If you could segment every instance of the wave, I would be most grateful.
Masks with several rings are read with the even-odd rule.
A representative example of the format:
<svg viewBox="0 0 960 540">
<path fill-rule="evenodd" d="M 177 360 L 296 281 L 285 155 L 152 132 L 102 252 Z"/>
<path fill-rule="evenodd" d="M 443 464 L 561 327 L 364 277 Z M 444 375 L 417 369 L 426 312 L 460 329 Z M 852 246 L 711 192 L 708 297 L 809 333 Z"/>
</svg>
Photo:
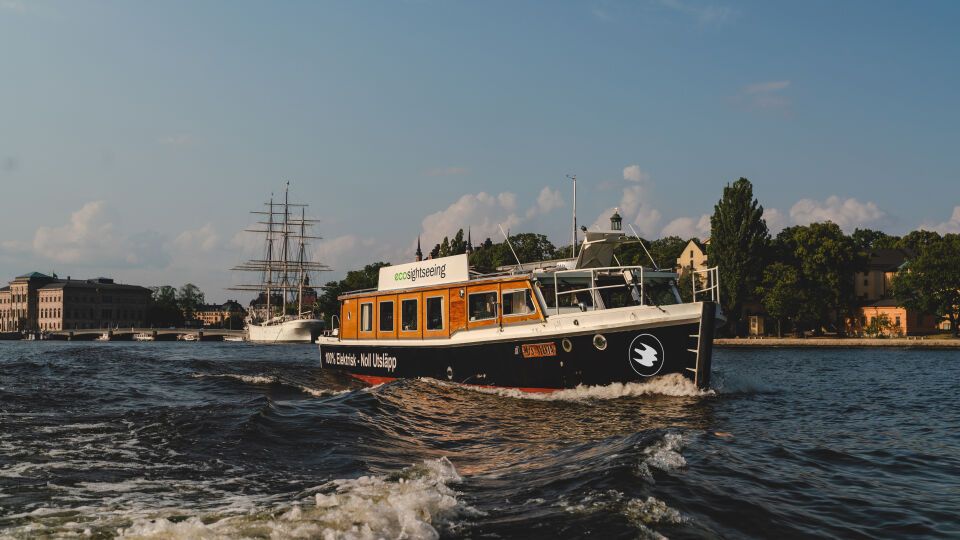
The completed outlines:
<svg viewBox="0 0 960 540">
<path fill-rule="evenodd" d="M 190 377 L 197 378 L 226 378 L 240 381 L 248 384 L 259 385 L 269 385 L 278 384 L 299 390 L 314 397 L 326 397 L 339 395 L 351 392 L 353 390 L 339 390 L 320 388 L 316 388 L 283 380 L 275 376 L 267 375 L 255 375 L 233 374 L 229 373 L 221 374 L 193 373 Z"/>
<path fill-rule="evenodd" d="M 614 383 L 608 385 L 586 386 L 581 385 L 571 389 L 565 389 L 547 393 L 526 392 L 511 388 L 498 388 L 452 383 L 430 379 L 423 379 L 442 385 L 513 398 L 547 401 L 567 401 L 606 400 L 630 397 L 658 395 L 676 397 L 699 397 L 715 395 L 714 390 L 701 390 L 690 380 L 679 374 L 669 374 L 646 382 Z"/>
<path fill-rule="evenodd" d="M 120 537 L 166 538 L 307 537 L 321 537 L 327 539 L 360 539 L 391 538 L 436 539 L 457 515 L 468 509 L 460 503 L 451 485 L 460 482 L 461 478 L 450 461 L 444 457 L 412 466 L 392 475 L 374 475 L 351 479 L 334 480 L 316 488 L 317 492 L 291 505 L 275 507 L 241 515 L 222 517 L 223 513 L 191 516 L 185 519 L 163 517 L 135 519 L 132 524 L 117 531 Z"/>
</svg>

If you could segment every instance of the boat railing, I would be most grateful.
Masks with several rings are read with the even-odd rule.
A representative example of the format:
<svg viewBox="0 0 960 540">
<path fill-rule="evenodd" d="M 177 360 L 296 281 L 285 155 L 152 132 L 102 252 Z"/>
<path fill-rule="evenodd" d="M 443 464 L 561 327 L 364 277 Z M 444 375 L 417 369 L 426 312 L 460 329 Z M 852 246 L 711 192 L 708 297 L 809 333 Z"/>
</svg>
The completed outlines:
<svg viewBox="0 0 960 540">
<path fill-rule="evenodd" d="M 575 295 L 579 293 L 589 293 L 595 305 L 597 292 L 604 289 L 621 289 L 626 285 L 632 285 L 638 287 L 640 296 L 640 305 L 644 305 L 644 268 L 640 266 L 618 266 L 614 267 L 605 267 L 567 270 L 560 270 L 553 272 L 554 284 L 555 305 L 556 315 L 561 313 L 559 300 L 561 295 Z M 590 287 L 562 291 L 559 290 L 558 277 L 565 274 L 582 274 L 589 271 L 590 275 Z M 613 272 L 614 270 L 623 276 L 625 283 L 599 286 L 596 283 L 597 272 Z M 639 278 L 635 277 L 633 271 L 639 271 Z"/>
<path fill-rule="evenodd" d="M 692 299 L 694 302 L 698 302 L 698 294 L 705 297 L 699 301 L 708 300 L 719 303 L 720 299 L 719 290 L 719 276 L 718 267 L 714 267 L 703 270 L 693 270 L 692 289 L 693 294 Z M 703 288 L 698 288 L 698 282 L 703 281 Z"/>
<path fill-rule="evenodd" d="M 340 325 L 340 319 L 338 315 L 334 314 L 331 317 L 331 327 L 329 331 L 331 335 L 335 335 L 340 341 L 340 331 L 339 333 Z"/>
</svg>

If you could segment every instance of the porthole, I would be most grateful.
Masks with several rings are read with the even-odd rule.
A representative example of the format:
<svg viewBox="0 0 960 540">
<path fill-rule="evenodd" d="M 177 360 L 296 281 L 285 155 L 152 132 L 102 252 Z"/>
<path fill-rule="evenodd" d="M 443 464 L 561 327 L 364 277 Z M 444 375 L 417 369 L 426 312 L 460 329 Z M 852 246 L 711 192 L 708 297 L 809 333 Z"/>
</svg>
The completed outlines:
<svg viewBox="0 0 960 540">
<path fill-rule="evenodd" d="M 593 339 L 593 344 L 598 350 L 602 351 L 607 348 L 607 339 L 603 336 L 599 334 L 596 334 Z"/>
<path fill-rule="evenodd" d="M 573 347 L 572 341 L 568 338 L 564 338 L 562 341 L 562 347 L 565 352 L 569 353 L 572 351 Z"/>
<path fill-rule="evenodd" d="M 452 367 L 448 366 L 446 373 L 447 375 L 448 380 L 452 380 L 453 378 L 453 372 Z"/>
</svg>

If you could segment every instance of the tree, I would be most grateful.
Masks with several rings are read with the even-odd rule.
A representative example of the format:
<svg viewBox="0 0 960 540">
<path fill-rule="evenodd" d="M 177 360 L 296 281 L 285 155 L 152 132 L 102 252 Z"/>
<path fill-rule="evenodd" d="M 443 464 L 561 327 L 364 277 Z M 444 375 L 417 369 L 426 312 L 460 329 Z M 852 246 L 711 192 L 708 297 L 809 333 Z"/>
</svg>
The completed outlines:
<svg viewBox="0 0 960 540">
<path fill-rule="evenodd" d="M 177 291 L 174 287 L 167 285 L 151 288 L 153 292 L 151 296 L 150 302 L 146 310 L 146 322 L 151 326 L 182 326 L 184 322 L 183 315 L 177 302 Z"/>
<path fill-rule="evenodd" d="M 650 254 L 659 267 L 663 269 L 671 269 L 675 267 L 678 259 L 682 254 L 684 249 L 689 241 L 676 236 L 667 236 L 648 243 Z M 645 252 L 642 260 L 647 260 Z"/>
<path fill-rule="evenodd" d="M 792 266 L 779 261 L 768 266 L 764 269 L 761 286 L 756 289 L 757 296 L 761 297 L 761 302 L 767 313 L 777 321 L 777 331 L 778 337 L 782 337 L 782 324 L 785 319 L 795 319 L 799 313 L 802 294 L 799 272 Z"/>
<path fill-rule="evenodd" d="M 548 239 L 545 235 L 530 233 L 520 233 L 510 237 L 510 241 L 514 250 L 522 263 L 534 262 L 553 259 L 555 256 L 555 247 Z M 515 262 L 512 254 L 509 254 L 509 264 Z M 509 246 L 504 246 L 508 253 L 509 253 Z"/>
<path fill-rule="evenodd" d="M 708 249 L 710 263 L 719 267 L 721 296 L 732 332 L 738 334 L 743 303 L 755 289 L 760 280 L 764 255 L 770 238 L 766 223 L 763 218 L 763 208 L 753 196 L 752 185 L 746 178 L 742 178 L 726 186 L 711 218 L 711 243 Z"/>
<path fill-rule="evenodd" d="M 317 310 L 325 314 L 328 326 L 333 315 L 340 315 L 340 304 L 338 297 L 346 293 L 359 290 L 376 288 L 378 285 L 380 268 L 391 265 L 386 262 L 377 262 L 366 265 L 363 269 L 350 271 L 346 274 L 345 278 L 339 281 L 332 281 L 327 283 L 317 301 Z"/>
<path fill-rule="evenodd" d="M 865 270 L 866 256 L 857 249 L 852 238 L 844 234 L 838 225 L 828 221 L 823 223 L 813 223 L 809 225 L 789 227 L 778 234 L 776 243 L 780 258 L 795 267 L 799 272 L 803 301 L 798 313 L 798 318 L 803 323 L 814 325 L 814 330 L 819 332 L 822 327 L 834 322 L 838 331 L 842 331 L 844 318 L 853 314 L 857 306 L 854 284 L 854 274 Z"/>
<path fill-rule="evenodd" d="M 446 257 L 451 255 L 450 243 L 448 237 L 445 236 L 442 241 L 440 245 L 439 252 L 439 257 Z"/>
<path fill-rule="evenodd" d="M 909 233 L 900 239 L 897 246 L 903 249 L 909 250 L 915 253 L 919 253 L 928 246 L 941 240 L 941 236 L 937 232 L 924 230 L 920 229 Z"/>
<path fill-rule="evenodd" d="M 868 253 L 872 250 L 881 249 L 889 249 L 896 248 L 898 243 L 902 239 L 899 237 L 891 236 L 881 231 L 869 229 L 863 229 L 857 228 L 851 236 L 854 243 L 860 250 Z"/>
<path fill-rule="evenodd" d="M 465 253 L 466 249 L 466 243 L 464 240 L 464 233 L 462 228 L 457 231 L 457 232 L 453 239 L 450 243 L 450 255 L 457 255 Z"/>
<path fill-rule="evenodd" d="M 894 294 L 904 307 L 915 310 L 923 314 L 932 314 L 950 322 L 955 337 L 960 337 L 960 328 L 958 328 L 958 310 L 960 310 L 960 235 L 948 234 L 938 240 L 934 240 L 926 244 L 913 259 L 908 261 L 906 267 L 898 272 L 893 281 Z"/>
<path fill-rule="evenodd" d="M 200 306 L 205 303 L 205 295 L 198 287 L 191 283 L 187 283 L 181 287 L 177 293 L 177 304 L 187 320 L 191 320 Z"/>
<path fill-rule="evenodd" d="M 440 256 L 441 246 L 440 244 L 436 244 L 432 250 L 430 252 L 430 258 L 437 258 Z"/>
</svg>

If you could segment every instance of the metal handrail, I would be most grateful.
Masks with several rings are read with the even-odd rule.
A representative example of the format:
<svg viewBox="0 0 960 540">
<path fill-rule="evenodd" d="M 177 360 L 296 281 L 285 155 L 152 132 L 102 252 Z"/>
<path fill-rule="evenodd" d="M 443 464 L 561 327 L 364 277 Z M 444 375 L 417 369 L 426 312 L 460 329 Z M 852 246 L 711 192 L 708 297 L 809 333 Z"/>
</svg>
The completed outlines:
<svg viewBox="0 0 960 540">
<path fill-rule="evenodd" d="M 337 331 L 338 342 L 341 338 L 341 332 L 339 332 L 340 328 L 340 317 L 336 314 L 331 315 L 331 325 L 330 332 Z"/>
<path fill-rule="evenodd" d="M 692 283 L 692 300 L 696 303 L 698 294 L 709 293 L 709 299 L 714 302 L 720 303 L 719 280 L 719 274 L 718 267 L 713 267 L 702 270 L 692 270 L 693 274 L 691 281 Z M 705 287 L 701 289 L 697 289 L 698 275 L 704 275 Z"/>
<path fill-rule="evenodd" d="M 560 314 L 559 295 L 572 295 L 581 292 L 589 292 L 598 291 L 602 289 L 617 288 L 623 287 L 623 285 L 596 286 L 596 273 L 602 271 L 617 271 L 622 275 L 623 271 L 628 270 L 639 270 L 639 284 L 633 284 L 639 287 L 640 297 L 640 306 L 644 305 L 644 268 L 641 266 L 619 266 L 615 267 L 607 267 L 580 269 L 564 270 L 557 271 L 553 273 L 554 282 L 555 304 L 556 314 Z M 561 274 L 581 273 L 585 271 L 590 271 L 590 287 L 560 292 L 558 287 L 557 278 Z"/>
</svg>

